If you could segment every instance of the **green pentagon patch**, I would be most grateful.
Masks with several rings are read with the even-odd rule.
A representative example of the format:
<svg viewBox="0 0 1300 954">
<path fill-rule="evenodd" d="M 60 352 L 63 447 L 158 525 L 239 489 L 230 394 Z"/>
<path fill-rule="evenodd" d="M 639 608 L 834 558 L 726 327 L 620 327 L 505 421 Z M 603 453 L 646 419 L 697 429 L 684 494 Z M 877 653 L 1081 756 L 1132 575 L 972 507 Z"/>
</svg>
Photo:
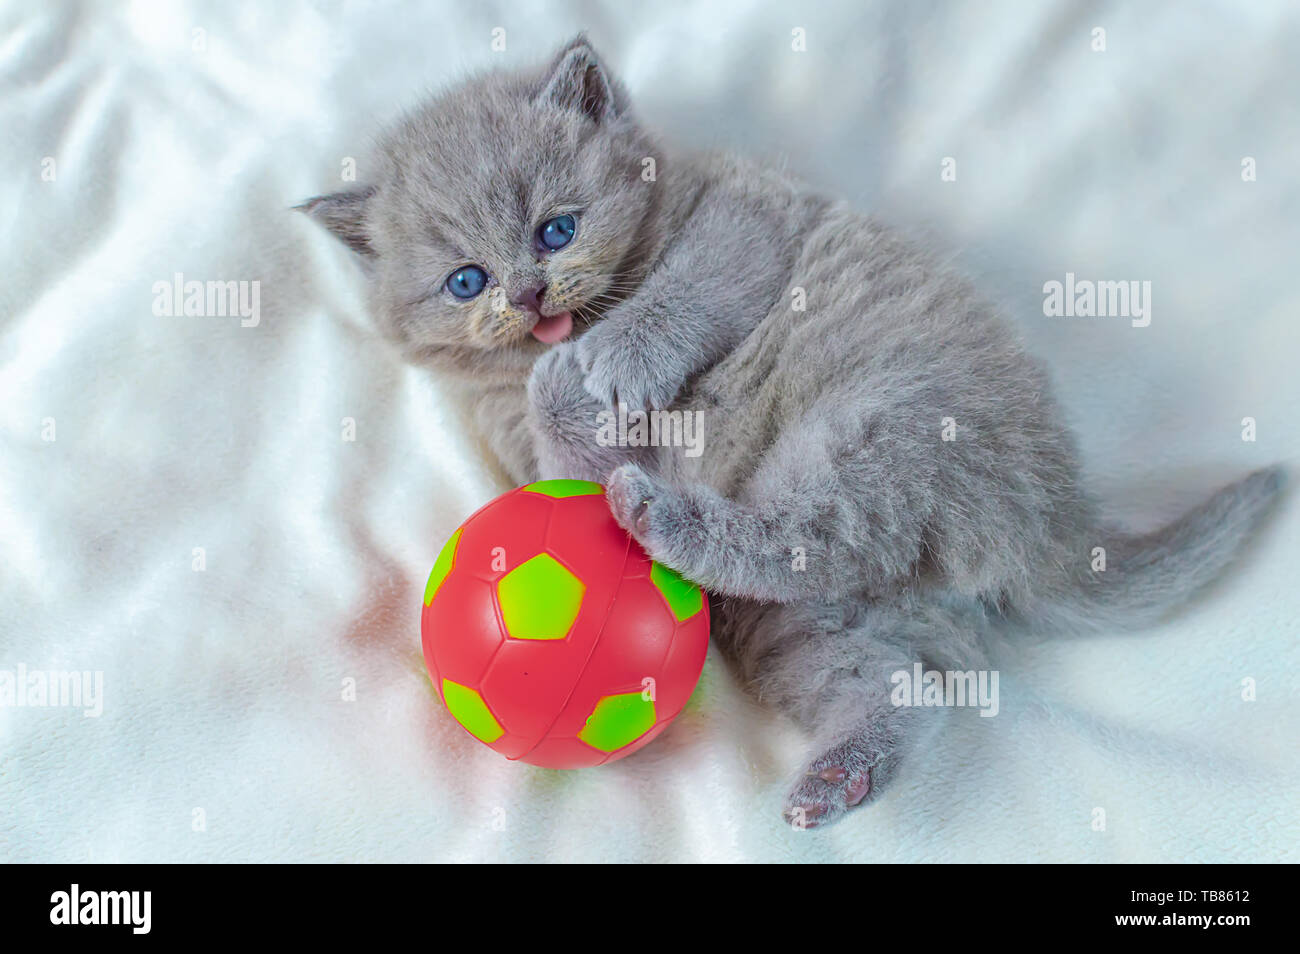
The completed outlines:
<svg viewBox="0 0 1300 954">
<path fill-rule="evenodd" d="M 462 530 L 458 528 L 444 546 L 436 559 L 427 582 L 424 597 L 424 606 L 430 605 L 438 589 L 454 567 L 456 553 Z"/>
<path fill-rule="evenodd" d="M 549 554 L 542 553 L 521 564 L 501 578 L 497 585 L 498 598 L 508 637 L 520 639 L 561 639 L 566 636 L 579 613 L 585 588 L 582 582 Z"/>
<path fill-rule="evenodd" d="M 699 587 L 681 577 L 678 573 L 659 563 L 652 561 L 650 576 L 651 581 L 659 590 L 676 618 L 680 622 L 690 618 L 703 608 L 703 593 Z"/>
<path fill-rule="evenodd" d="M 446 679 L 442 682 L 443 698 L 450 712 L 464 728 L 477 738 L 485 743 L 492 743 L 504 735 L 504 730 L 494 717 L 477 691 Z"/>
<path fill-rule="evenodd" d="M 599 701 L 578 737 L 581 741 L 602 752 L 611 753 L 626 746 L 642 736 L 654 726 L 656 718 L 653 700 L 643 698 L 642 692 L 637 692 L 607 696 Z"/>
<path fill-rule="evenodd" d="M 599 484 L 588 481 L 572 479 L 553 479 L 535 482 L 521 488 L 526 491 L 545 495 L 555 498 L 564 498 L 585 495 L 603 494 L 603 487 Z"/>
</svg>

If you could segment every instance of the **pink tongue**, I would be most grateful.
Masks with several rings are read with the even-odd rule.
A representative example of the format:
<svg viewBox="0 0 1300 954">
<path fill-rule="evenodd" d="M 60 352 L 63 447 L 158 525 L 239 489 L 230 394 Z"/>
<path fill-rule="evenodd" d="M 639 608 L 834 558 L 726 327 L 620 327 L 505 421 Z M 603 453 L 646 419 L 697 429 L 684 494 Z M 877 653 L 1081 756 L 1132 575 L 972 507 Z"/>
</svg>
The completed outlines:
<svg viewBox="0 0 1300 954">
<path fill-rule="evenodd" d="M 562 312 L 554 315 L 541 317 L 531 331 L 534 337 L 541 342 L 549 344 L 559 342 L 570 334 L 573 322 L 571 312 Z"/>
</svg>

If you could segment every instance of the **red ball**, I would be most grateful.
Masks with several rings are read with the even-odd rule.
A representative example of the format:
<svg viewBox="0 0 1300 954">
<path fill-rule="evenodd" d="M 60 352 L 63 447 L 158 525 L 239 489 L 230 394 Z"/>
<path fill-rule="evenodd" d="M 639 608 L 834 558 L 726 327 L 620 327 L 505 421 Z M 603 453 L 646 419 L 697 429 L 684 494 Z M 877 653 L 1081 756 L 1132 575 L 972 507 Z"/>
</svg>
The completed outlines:
<svg viewBox="0 0 1300 954">
<path fill-rule="evenodd" d="M 439 555 L 426 587 L 421 627 L 424 656 L 434 684 L 445 704 L 467 731 L 508 758 L 550 768 L 588 767 L 619 759 L 650 743 L 681 710 L 698 682 L 707 650 L 709 615 L 705 593 L 650 557 L 613 519 L 599 483 L 549 479 L 510 491 L 478 510 L 452 536 Z"/>
</svg>

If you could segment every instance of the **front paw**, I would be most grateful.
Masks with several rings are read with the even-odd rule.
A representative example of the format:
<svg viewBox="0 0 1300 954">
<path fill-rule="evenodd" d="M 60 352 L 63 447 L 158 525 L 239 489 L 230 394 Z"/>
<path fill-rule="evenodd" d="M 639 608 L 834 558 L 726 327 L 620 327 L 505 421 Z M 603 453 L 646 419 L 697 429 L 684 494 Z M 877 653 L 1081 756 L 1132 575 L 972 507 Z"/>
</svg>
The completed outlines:
<svg viewBox="0 0 1300 954">
<path fill-rule="evenodd" d="M 576 344 L 577 356 L 584 374 L 584 389 L 607 408 L 623 404 L 630 410 L 659 410 L 670 406 L 684 383 L 687 373 L 679 357 L 664 347 L 662 342 L 645 340 L 645 336 L 631 329 L 627 323 L 607 318 L 582 336 Z"/>
<path fill-rule="evenodd" d="M 697 582 L 702 582 L 708 571 L 707 554 L 700 511 L 690 493 L 643 469 L 635 463 L 623 463 L 606 478 L 606 498 L 615 521 L 635 539 L 652 559 Z"/>
<path fill-rule="evenodd" d="M 574 343 L 563 343 L 551 347 L 534 362 L 527 384 L 527 394 L 531 405 L 538 411 L 546 412 L 558 407 L 572 407 L 578 399 L 585 396 L 582 391 L 583 371 Z"/>
<path fill-rule="evenodd" d="M 619 525 L 648 550 L 651 543 L 653 507 L 658 501 L 662 505 L 663 486 L 634 464 L 624 464 L 615 470 L 607 480 L 606 497 L 612 513 Z"/>
</svg>

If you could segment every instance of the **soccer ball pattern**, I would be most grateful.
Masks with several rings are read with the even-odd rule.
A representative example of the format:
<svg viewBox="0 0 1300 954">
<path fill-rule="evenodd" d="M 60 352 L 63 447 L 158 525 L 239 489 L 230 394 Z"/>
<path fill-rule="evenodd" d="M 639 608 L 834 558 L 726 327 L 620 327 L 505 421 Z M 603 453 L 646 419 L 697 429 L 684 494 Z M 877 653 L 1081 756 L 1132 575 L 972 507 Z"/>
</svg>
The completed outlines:
<svg viewBox="0 0 1300 954">
<path fill-rule="evenodd" d="M 451 713 L 469 733 L 507 757 L 550 768 L 585 768 L 622 758 L 651 742 L 682 709 L 699 679 L 707 649 L 709 618 L 707 600 L 700 589 L 653 560 L 613 521 L 599 483 L 549 479 L 510 491 L 478 510 L 450 538 L 438 556 L 426 586 L 421 626 L 424 655 L 433 683 Z"/>
</svg>

